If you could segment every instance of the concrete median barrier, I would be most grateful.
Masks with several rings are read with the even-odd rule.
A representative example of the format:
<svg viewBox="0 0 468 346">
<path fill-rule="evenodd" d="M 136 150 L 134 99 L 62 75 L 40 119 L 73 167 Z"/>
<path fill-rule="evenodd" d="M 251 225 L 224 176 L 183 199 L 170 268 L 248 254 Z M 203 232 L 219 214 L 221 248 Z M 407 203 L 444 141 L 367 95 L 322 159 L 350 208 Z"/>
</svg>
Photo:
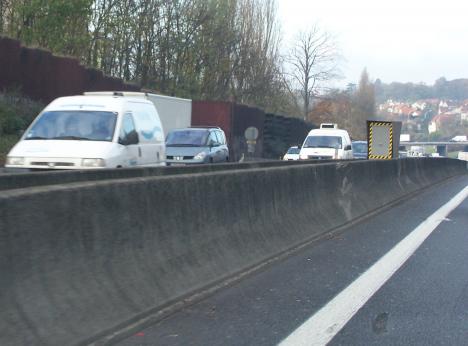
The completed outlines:
<svg viewBox="0 0 468 346">
<path fill-rule="evenodd" d="M 56 170 L 28 172 L 20 169 L 5 169 L 0 176 L 0 191 L 24 188 L 38 186 L 68 184 L 78 182 L 107 180 L 169 175 L 211 172 L 226 170 L 233 170 L 259 168 L 263 168 L 301 164 L 314 164 L 323 163 L 327 161 L 289 161 L 269 160 L 267 161 L 260 161 L 237 163 L 209 164 L 180 166 L 158 167 L 139 167 L 110 169 L 88 170 L 78 170 L 60 171 Z"/>
<path fill-rule="evenodd" d="M 408 160 L 343 162 L 312 165 L 293 165 L 236 170 L 97 181 L 2 191 L 0 199 L 0 345 L 61 345 L 82 344 L 157 310 L 191 293 L 246 269 L 310 239 L 334 229 L 411 193 L 452 176 L 466 174 L 465 162 L 446 159 L 406 159 Z"/>
</svg>

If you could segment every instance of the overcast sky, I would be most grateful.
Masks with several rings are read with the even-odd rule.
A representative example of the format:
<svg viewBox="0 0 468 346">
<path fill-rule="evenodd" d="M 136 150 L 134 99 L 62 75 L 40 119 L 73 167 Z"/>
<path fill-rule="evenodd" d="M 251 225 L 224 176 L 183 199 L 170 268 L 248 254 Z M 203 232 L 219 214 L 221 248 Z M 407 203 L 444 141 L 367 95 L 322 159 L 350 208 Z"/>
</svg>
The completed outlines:
<svg viewBox="0 0 468 346">
<path fill-rule="evenodd" d="M 437 78 L 444 76 L 448 79 L 468 78 L 468 0 L 392 0 L 388 1 L 374 0 L 278 0 L 278 14 L 282 28 L 284 45 L 289 45 L 296 32 L 306 29 L 315 23 L 335 36 L 345 60 L 341 65 L 345 79 L 338 84 L 345 85 L 349 82 L 357 83 L 362 70 L 366 67 L 372 79 L 378 78 L 387 83 L 394 81 L 407 82 L 424 82 L 432 85 Z"/>
</svg>

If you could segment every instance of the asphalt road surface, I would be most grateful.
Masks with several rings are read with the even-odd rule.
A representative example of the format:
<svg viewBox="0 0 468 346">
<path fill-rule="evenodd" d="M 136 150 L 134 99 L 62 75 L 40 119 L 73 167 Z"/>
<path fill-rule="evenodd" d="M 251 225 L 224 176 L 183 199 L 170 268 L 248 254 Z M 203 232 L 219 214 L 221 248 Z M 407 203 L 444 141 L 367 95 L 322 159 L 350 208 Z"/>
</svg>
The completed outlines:
<svg viewBox="0 0 468 346">
<path fill-rule="evenodd" d="M 465 197 L 468 190 L 468 175 L 445 182 L 412 197 L 392 208 L 347 229 L 333 238 L 320 241 L 281 261 L 229 287 L 219 291 L 208 298 L 184 309 L 122 341 L 118 345 L 277 345 L 320 345 L 328 343 L 332 345 L 468 345 L 468 201 Z"/>
</svg>

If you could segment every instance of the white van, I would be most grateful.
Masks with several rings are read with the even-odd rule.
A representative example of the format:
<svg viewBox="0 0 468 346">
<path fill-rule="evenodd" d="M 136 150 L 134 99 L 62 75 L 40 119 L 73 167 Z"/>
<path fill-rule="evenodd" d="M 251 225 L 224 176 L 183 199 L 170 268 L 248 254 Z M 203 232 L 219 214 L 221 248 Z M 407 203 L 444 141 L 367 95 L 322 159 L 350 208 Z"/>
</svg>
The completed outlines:
<svg viewBox="0 0 468 346">
<path fill-rule="evenodd" d="M 165 145 L 163 128 L 156 109 L 152 102 L 139 98 L 134 98 L 115 96 L 72 96 L 58 98 L 49 104 L 36 118 L 25 132 L 21 139 L 8 154 L 5 166 L 11 168 L 46 169 L 88 169 L 139 166 L 165 165 Z"/>
<path fill-rule="evenodd" d="M 323 159 L 327 160 L 334 159 L 353 159 L 353 154 L 350 136 L 346 130 L 338 129 L 336 124 L 321 124 L 320 129 L 314 129 L 309 132 L 301 148 L 299 155 L 299 160 L 314 159 Z"/>
</svg>

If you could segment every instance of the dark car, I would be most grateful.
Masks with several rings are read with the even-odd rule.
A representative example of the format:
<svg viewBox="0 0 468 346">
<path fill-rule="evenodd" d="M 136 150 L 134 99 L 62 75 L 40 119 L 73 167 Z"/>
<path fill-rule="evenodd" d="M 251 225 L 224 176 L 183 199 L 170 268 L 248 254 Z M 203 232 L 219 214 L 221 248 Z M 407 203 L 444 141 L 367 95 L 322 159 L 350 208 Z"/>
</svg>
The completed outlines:
<svg viewBox="0 0 468 346">
<path fill-rule="evenodd" d="M 356 159 L 367 159 L 368 153 L 367 154 L 368 146 L 367 141 L 353 141 L 352 143 L 353 157 Z"/>
<path fill-rule="evenodd" d="M 167 165 L 175 165 L 198 164 L 206 163 L 229 162 L 229 150 L 226 141 L 224 131 L 217 127 L 191 127 L 189 128 L 176 129 L 169 132 L 166 139 L 166 161 Z"/>
</svg>

